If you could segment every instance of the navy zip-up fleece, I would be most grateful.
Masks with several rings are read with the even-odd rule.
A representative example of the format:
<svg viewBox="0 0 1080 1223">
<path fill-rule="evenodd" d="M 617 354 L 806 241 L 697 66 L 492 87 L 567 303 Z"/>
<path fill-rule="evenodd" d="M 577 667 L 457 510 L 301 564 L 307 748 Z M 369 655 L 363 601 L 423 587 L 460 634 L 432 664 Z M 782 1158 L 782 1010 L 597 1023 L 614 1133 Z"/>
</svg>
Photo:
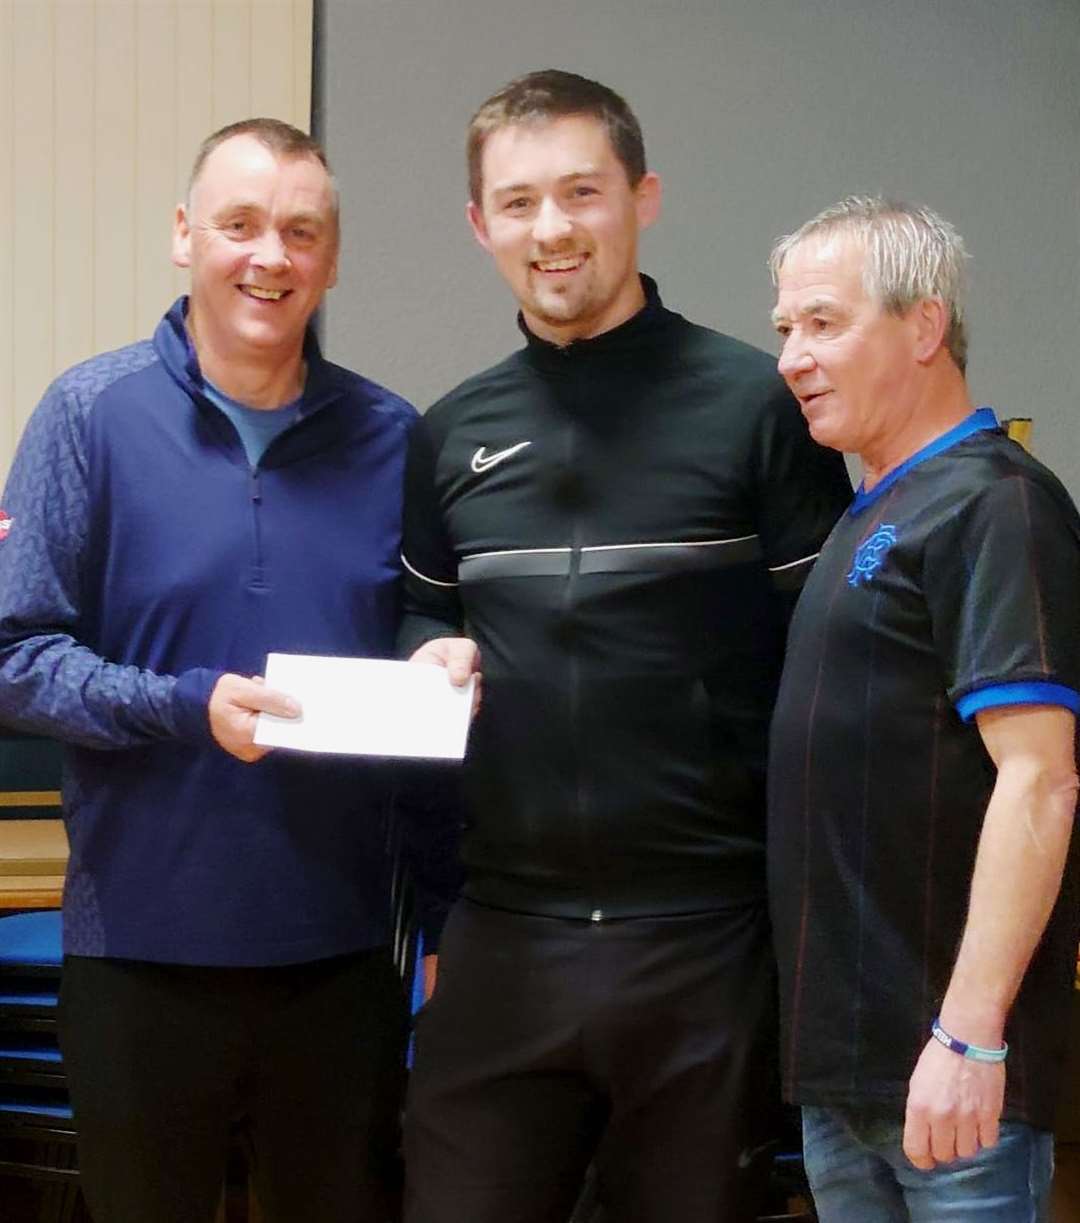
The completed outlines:
<svg viewBox="0 0 1080 1223">
<path fill-rule="evenodd" d="M 0 514 L 9 524 L 0 540 L 0 719 L 22 730 L 56 736 L 67 743 L 63 807 L 72 851 L 63 901 L 67 953 L 207 965 L 272 965 L 330 956 L 387 942 L 388 900 L 386 837 L 390 775 L 381 763 L 276 752 L 254 765 L 241 764 L 212 743 L 207 714 L 209 694 L 222 672 L 262 673 L 268 651 L 392 657 L 398 612 L 401 497 L 405 444 L 416 415 L 410 406 L 378 385 L 322 359 L 312 334 L 305 344 L 307 374 L 299 421 L 275 439 L 253 469 L 234 427 L 208 399 L 184 323 L 186 300 L 179 300 L 147 341 L 87 361 L 56 379 L 31 418 L 16 456 Z"/>
</svg>

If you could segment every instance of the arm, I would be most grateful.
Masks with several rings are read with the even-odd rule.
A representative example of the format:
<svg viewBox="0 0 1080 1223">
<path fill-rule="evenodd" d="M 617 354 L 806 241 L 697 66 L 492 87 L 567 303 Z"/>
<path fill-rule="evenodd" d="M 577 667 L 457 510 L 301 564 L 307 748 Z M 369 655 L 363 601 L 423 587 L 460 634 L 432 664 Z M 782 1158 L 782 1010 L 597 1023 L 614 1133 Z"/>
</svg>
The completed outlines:
<svg viewBox="0 0 1080 1223">
<path fill-rule="evenodd" d="M 416 662 L 432 663 L 445 667 L 453 684 L 462 685 L 479 669 L 479 652 L 474 642 L 462 635 L 464 619 L 457 578 L 457 558 L 446 531 L 436 485 L 436 465 L 433 445 L 425 420 L 412 429 L 406 466 L 403 525 L 404 604 L 402 624 L 398 636 L 399 654 Z"/>
<path fill-rule="evenodd" d="M 986 709 L 977 715 L 978 730 L 997 771 L 979 843 L 964 934 L 941 1010 L 941 1023 L 946 1031 L 969 1043 L 988 1048 L 1001 1047 L 1007 1014 L 1051 913 L 1059 888 L 1076 812 L 1075 716 L 1063 707 L 1031 705 Z M 904 1132 L 904 1151 L 914 1165 L 925 1170 L 997 1143 L 1007 1063 L 987 1064 L 967 1060 L 930 1038 L 910 1080 Z"/>
<path fill-rule="evenodd" d="M 254 758 L 235 719 L 244 701 L 255 701 L 250 707 L 286 713 L 278 694 L 243 687 L 251 682 L 210 669 L 192 669 L 177 677 L 108 661 L 77 639 L 84 610 L 83 568 L 91 516 L 85 437 L 86 411 L 62 379 L 49 388 L 24 431 L 2 503 L 12 525 L 0 545 L 0 719 L 19 730 L 52 736 L 81 746 L 103 749 L 133 747 L 167 737 L 207 743 L 212 737 L 242 759 Z M 212 693 L 221 698 L 211 710 Z"/>
<path fill-rule="evenodd" d="M 797 403 L 778 376 L 767 391 L 756 439 L 756 490 L 758 527 L 771 582 L 785 626 L 802 587 L 827 536 L 852 499 L 851 485 L 841 453 L 820 447 L 810 436 Z"/>
</svg>

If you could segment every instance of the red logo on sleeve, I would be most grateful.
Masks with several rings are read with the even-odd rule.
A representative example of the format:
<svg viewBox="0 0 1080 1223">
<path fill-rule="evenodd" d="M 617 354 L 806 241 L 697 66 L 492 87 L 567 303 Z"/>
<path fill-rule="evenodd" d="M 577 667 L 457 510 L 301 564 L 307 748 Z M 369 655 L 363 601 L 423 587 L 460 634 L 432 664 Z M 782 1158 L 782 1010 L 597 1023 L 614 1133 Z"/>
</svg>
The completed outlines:
<svg viewBox="0 0 1080 1223">
<path fill-rule="evenodd" d="M 0 542 L 7 538 L 10 531 L 14 524 L 14 519 L 9 516 L 3 509 L 0 509 Z"/>
</svg>

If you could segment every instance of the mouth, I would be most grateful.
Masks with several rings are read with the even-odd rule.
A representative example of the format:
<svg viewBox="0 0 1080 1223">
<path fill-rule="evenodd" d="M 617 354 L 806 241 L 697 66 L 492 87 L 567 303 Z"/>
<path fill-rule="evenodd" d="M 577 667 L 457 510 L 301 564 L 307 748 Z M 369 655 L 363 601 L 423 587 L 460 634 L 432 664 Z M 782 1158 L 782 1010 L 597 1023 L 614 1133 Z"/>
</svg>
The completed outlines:
<svg viewBox="0 0 1080 1223">
<path fill-rule="evenodd" d="M 254 285 L 242 284 L 237 286 L 240 292 L 247 297 L 260 301 L 269 302 L 278 302 L 290 294 L 292 290 L 269 289 Z"/>
<path fill-rule="evenodd" d="M 530 264 L 531 269 L 545 275 L 558 276 L 563 276 L 571 274 L 583 267 L 588 257 L 584 253 L 556 258 L 532 260 Z"/>
<path fill-rule="evenodd" d="M 804 411 L 815 406 L 829 393 L 828 390 L 823 390 L 797 395 L 801 407 Z"/>
</svg>

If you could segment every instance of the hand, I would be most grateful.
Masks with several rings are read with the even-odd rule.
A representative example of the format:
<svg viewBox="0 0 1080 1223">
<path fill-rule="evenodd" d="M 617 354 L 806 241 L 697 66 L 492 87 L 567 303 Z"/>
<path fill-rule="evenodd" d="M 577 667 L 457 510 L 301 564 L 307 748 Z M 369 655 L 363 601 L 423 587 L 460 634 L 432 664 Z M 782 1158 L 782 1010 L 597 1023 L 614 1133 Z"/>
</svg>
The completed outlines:
<svg viewBox="0 0 1080 1223">
<path fill-rule="evenodd" d="M 438 954 L 431 954 L 423 957 L 422 961 L 423 971 L 423 999 L 425 1003 L 430 1000 L 435 990 L 437 978 Z"/>
<path fill-rule="evenodd" d="M 249 763 L 259 760 L 271 749 L 253 744 L 257 713 L 266 712 L 279 716 L 293 718 L 301 714 L 300 704 L 293 698 L 276 690 L 266 688 L 262 677 L 247 678 L 228 673 L 221 676 L 211 694 L 208 710 L 211 733 L 216 741 L 224 750 L 242 761 Z"/>
<path fill-rule="evenodd" d="M 445 637 L 432 640 L 417 648 L 408 661 L 439 665 L 446 669 L 451 683 L 457 686 L 464 686 L 472 675 L 476 675 L 471 716 L 475 716 L 480 706 L 481 697 L 480 652 L 475 642 L 466 637 Z"/>
<path fill-rule="evenodd" d="M 946 1048 L 935 1039 L 930 1039 L 921 1054 L 909 1083 L 903 1142 L 904 1152 L 915 1167 L 929 1171 L 936 1165 L 975 1155 L 980 1148 L 995 1146 L 998 1138 L 1005 1084 L 1005 1063 L 983 1063 L 964 1058 Z"/>
</svg>

